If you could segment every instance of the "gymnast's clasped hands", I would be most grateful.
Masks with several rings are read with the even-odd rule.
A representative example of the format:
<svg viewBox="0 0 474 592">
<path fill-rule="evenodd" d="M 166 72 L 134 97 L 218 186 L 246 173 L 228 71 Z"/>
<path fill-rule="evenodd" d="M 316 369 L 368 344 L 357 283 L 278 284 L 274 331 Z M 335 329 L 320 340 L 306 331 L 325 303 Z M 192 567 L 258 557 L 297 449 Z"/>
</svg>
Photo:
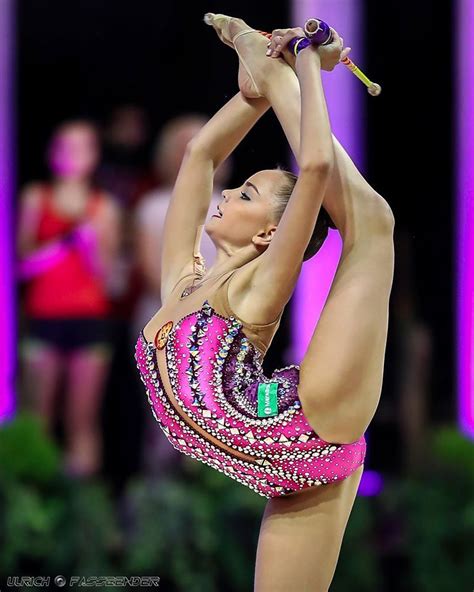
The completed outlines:
<svg viewBox="0 0 474 592">
<path fill-rule="evenodd" d="M 343 39 L 337 32 L 325 22 L 314 18 L 306 20 L 304 28 L 298 27 L 282 29 L 275 29 L 271 34 L 264 31 L 257 31 L 269 39 L 266 55 L 271 58 L 283 58 L 295 70 L 296 57 L 300 51 L 310 46 L 314 47 L 320 58 L 320 66 L 322 70 L 332 71 L 339 62 L 345 65 L 367 88 L 368 93 L 372 96 L 379 96 L 383 88 L 378 84 L 370 80 L 348 56 L 351 50 L 350 46 L 344 48 Z M 232 36 L 223 35 L 222 20 L 228 18 L 224 15 L 216 15 L 212 13 L 207 13 L 204 18 L 206 24 L 214 26 L 221 20 L 221 25 L 217 26 L 216 31 L 223 42 L 233 48 Z M 232 19 L 236 22 L 240 21 L 241 26 L 246 24 L 240 19 Z"/>
<path fill-rule="evenodd" d="M 305 37 L 306 33 L 300 26 L 295 28 L 277 29 L 273 30 L 267 48 L 266 55 L 271 58 L 283 58 L 293 69 L 295 68 L 296 56 L 289 48 L 289 44 L 292 39 Z M 332 41 L 328 45 L 314 46 L 308 46 L 310 51 L 317 51 L 320 57 L 321 63 L 321 69 L 328 71 L 332 71 L 338 64 L 344 60 L 351 51 L 350 47 L 343 48 L 343 38 L 331 27 L 332 37 Z"/>
</svg>

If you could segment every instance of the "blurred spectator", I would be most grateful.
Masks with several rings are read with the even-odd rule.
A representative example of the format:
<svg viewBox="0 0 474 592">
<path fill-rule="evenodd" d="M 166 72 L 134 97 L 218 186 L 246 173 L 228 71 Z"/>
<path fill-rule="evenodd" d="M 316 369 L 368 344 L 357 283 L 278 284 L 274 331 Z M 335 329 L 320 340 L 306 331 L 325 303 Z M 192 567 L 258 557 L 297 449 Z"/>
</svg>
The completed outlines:
<svg viewBox="0 0 474 592">
<path fill-rule="evenodd" d="M 99 168 L 97 176 L 99 184 L 117 198 L 122 206 L 127 209 L 133 206 L 138 197 L 153 186 L 153 180 L 148 170 L 148 155 L 149 123 L 146 113 L 140 106 L 132 105 L 123 105 L 115 108 L 112 112 L 103 133 L 104 148 L 102 162 Z"/>
<path fill-rule="evenodd" d="M 139 197 L 155 186 L 155 181 L 148 162 L 149 140 L 149 123 L 147 115 L 143 108 L 137 105 L 125 104 L 113 108 L 103 131 L 103 139 L 104 145 L 102 161 L 98 169 L 96 177 L 99 185 L 115 197 L 127 217 L 136 204 Z M 113 304 L 114 316 L 121 321 L 121 328 L 117 327 L 116 338 L 118 348 L 125 341 L 130 315 L 141 288 L 134 275 L 134 265 L 132 226 L 125 224 L 122 231 L 122 240 L 113 278 Z"/>
<path fill-rule="evenodd" d="M 161 181 L 161 187 L 148 193 L 141 199 L 136 211 L 135 222 L 137 263 L 144 282 L 144 290 L 136 305 L 133 323 L 133 335 L 134 339 L 161 306 L 160 286 L 161 240 L 165 218 L 173 187 L 188 143 L 207 121 L 206 117 L 194 114 L 188 114 L 173 119 L 164 126 L 156 142 L 153 161 L 156 175 Z M 152 415 L 147 412 L 146 417 L 144 454 L 146 468 L 151 471 L 159 471 L 181 460 L 181 456 L 169 444 L 159 429 Z M 214 190 L 211 200 L 208 217 L 215 213 L 217 206 L 222 200 L 221 189 L 230 173 L 230 166 L 228 160 L 217 170 L 214 182 Z M 208 268 L 213 264 L 216 254 L 214 245 L 207 234 L 203 233 L 201 244 L 201 252 Z"/>
<path fill-rule="evenodd" d="M 402 228 L 396 234 L 396 253 L 399 269 L 393 297 L 393 323 L 397 325 L 399 336 L 399 351 L 395 360 L 399 366 L 398 398 L 399 402 L 398 416 L 404 453 L 403 468 L 406 474 L 416 475 L 428 459 L 426 458 L 429 433 L 429 420 L 430 378 L 432 371 L 433 339 L 431 329 L 422 320 L 417 310 L 416 301 L 413 242 L 408 232 Z"/>
<path fill-rule="evenodd" d="M 24 305 L 26 336 L 22 344 L 23 368 L 28 406 L 32 406 L 41 417 L 47 430 L 53 431 L 55 423 L 56 397 L 61 380 L 65 378 L 64 429 L 66 451 L 64 464 L 66 472 L 79 476 L 93 475 L 101 469 L 102 451 L 100 415 L 104 381 L 107 375 L 111 352 L 110 302 L 108 292 L 108 283 L 119 243 L 120 213 L 115 200 L 108 194 L 92 185 L 91 179 L 99 159 L 99 143 L 95 127 L 87 121 L 67 121 L 55 130 L 48 149 L 48 164 L 52 174 L 51 182 L 30 184 L 22 191 L 19 211 L 18 248 L 20 278 L 26 280 Z"/>
<path fill-rule="evenodd" d="M 133 396 L 138 389 L 136 382 L 136 371 L 133 361 L 133 349 L 130 345 L 130 321 L 137 299 L 142 291 L 141 280 L 136 271 L 132 224 L 127 223 L 139 197 L 156 185 L 149 164 L 149 121 L 144 109 L 139 105 L 124 104 L 113 108 L 103 130 L 104 150 L 97 177 L 99 184 L 114 196 L 122 210 L 124 223 L 122 228 L 120 245 L 111 279 L 110 293 L 114 322 L 113 354 L 106 386 L 104 424 L 104 473 L 113 479 L 114 486 L 121 487 L 129 476 L 137 469 L 140 462 L 140 436 L 142 405 L 138 396 Z"/>
<path fill-rule="evenodd" d="M 433 339 L 430 328 L 423 322 L 417 309 L 413 244 L 410 234 L 403 226 L 399 225 L 395 232 L 395 256 L 396 264 L 390 306 L 390 317 L 382 393 L 377 411 L 369 429 L 369 436 L 377 445 L 369 447 L 369 461 L 370 467 L 391 475 L 408 474 L 418 474 L 426 463 L 427 446 L 429 441 L 429 405 L 431 385 Z M 388 455 L 385 442 L 392 442 L 394 450 Z"/>
</svg>

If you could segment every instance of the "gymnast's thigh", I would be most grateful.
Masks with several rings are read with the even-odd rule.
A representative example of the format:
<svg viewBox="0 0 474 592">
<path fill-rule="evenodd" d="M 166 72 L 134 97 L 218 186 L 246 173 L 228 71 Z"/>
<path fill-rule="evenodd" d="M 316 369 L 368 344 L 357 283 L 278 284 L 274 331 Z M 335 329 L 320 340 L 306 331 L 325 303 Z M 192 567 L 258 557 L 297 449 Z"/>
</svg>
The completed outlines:
<svg viewBox="0 0 474 592">
<path fill-rule="evenodd" d="M 341 482 L 311 488 L 282 498 L 273 498 L 268 501 L 261 524 L 257 551 L 254 592 L 327 592 L 335 571 L 344 533 L 355 499 L 362 474 L 364 465 L 361 465 L 355 472 Z"/>
</svg>

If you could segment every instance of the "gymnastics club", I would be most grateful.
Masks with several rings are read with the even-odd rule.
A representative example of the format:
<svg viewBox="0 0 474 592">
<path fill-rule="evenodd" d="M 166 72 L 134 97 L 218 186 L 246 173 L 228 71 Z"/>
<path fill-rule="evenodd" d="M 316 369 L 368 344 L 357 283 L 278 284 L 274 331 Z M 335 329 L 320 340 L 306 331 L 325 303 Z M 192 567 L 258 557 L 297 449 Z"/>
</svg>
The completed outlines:
<svg viewBox="0 0 474 592">
<path fill-rule="evenodd" d="M 289 49 L 296 55 L 303 49 L 311 44 L 318 46 L 323 45 L 327 45 L 331 43 L 333 39 L 332 31 L 328 24 L 319 19 L 313 18 L 309 18 L 305 23 L 304 29 L 306 37 L 296 37 L 291 40 L 288 45 Z M 360 80 L 364 83 L 367 88 L 368 92 L 371 96 L 377 96 L 381 93 L 382 87 L 378 84 L 373 82 L 357 67 L 355 63 L 346 56 L 341 62 Z M 269 39 L 272 35 L 263 31 L 258 31 Z"/>
</svg>

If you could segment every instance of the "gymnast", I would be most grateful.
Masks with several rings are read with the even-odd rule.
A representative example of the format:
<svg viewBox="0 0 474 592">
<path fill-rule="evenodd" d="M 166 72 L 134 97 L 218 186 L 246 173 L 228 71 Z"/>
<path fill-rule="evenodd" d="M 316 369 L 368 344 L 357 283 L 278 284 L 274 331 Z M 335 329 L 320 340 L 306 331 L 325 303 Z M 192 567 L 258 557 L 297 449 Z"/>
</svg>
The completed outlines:
<svg viewBox="0 0 474 592">
<path fill-rule="evenodd" d="M 388 307 L 394 269 L 394 218 L 388 203 L 367 183 L 331 132 L 320 71 L 333 69 L 349 53 L 334 30 L 332 42 L 323 47 L 307 46 L 293 57 L 288 48 L 291 39 L 305 35 L 299 28 L 274 31 L 270 40 L 238 19 L 210 13 L 205 17 L 224 43 L 236 49 L 239 59 L 239 92 L 222 107 L 189 144 L 173 192 L 165 223 L 162 257 L 162 306 L 138 337 L 135 358 L 155 418 L 174 448 L 216 469 L 268 499 L 260 529 L 255 572 L 255 592 L 326 592 L 333 578 L 344 533 L 362 475 L 365 452 L 365 432 L 377 408 L 381 391 L 388 324 Z M 317 253 L 331 225 L 336 226 L 343 240 L 343 250 L 327 301 L 301 364 L 275 370 L 269 378 L 263 373 L 261 364 L 297 282 L 303 262 Z M 216 170 L 270 106 L 274 110 L 300 167 L 298 177 L 279 169 L 256 172 L 239 187 L 222 191 L 222 201 L 214 216 L 206 222 Z M 217 248 L 215 264 L 208 271 L 198 249 L 203 226 Z"/>
</svg>

